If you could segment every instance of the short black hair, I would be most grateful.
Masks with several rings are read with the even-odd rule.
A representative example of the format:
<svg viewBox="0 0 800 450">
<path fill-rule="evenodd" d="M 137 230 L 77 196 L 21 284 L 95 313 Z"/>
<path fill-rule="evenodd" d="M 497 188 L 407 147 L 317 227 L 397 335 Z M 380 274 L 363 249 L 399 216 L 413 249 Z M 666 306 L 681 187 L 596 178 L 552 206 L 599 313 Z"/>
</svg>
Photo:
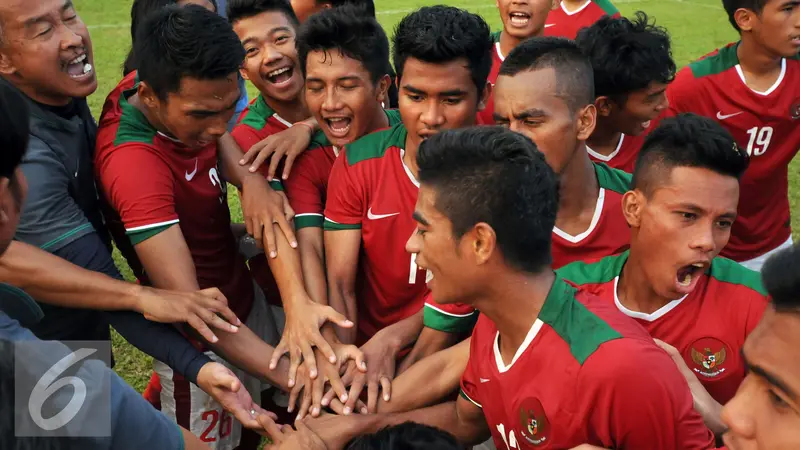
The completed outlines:
<svg viewBox="0 0 800 450">
<path fill-rule="evenodd" d="M 338 7 L 326 9 L 311 16 L 299 29 L 296 43 L 302 74 L 306 75 L 306 65 L 308 54 L 313 51 L 322 51 L 326 53 L 336 51 L 345 56 L 361 62 L 370 74 L 374 84 L 388 73 L 387 69 L 389 65 L 389 44 L 387 36 L 375 18 L 359 13 L 359 7 L 347 5 Z"/>
<path fill-rule="evenodd" d="M 779 251 L 769 258 L 764 265 L 761 272 L 763 283 L 771 299 L 773 305 L 778 312 L 789 312 L 800 313 L 800 272 L 798 268 L 800 264 L 800 245 L 796 244 L 791 247 Z"/>
<path fill-rule="evenodd" d="M 728 15 L 729 21 L 734 28 L 735 29 L 740 32 L 741 31 L 735 19 L 735 12 L 739 9 L 748 9 L 754 12 L 758 15 L 760 15 L 764 7 L 769 0 L 722 0 L 723 6 Z"/>
<path fill-rule="evenodd" d="M 437 428 L 412 422 L 406 422 L 402 424 L 384 428 L 375 433 L 361 436 L 355 439 L 347 446 L 347 450 L 459 450 L 464 449 L 451 434 Z"/>
<path fill-rule="evenodd" d="M 410 57 L 427 63 L 440 64 L 446 63 L 462 58 L 467 60 L 472 79 L 477 88 L 479 95 L 483 93 L 492 64 L 493 42 L 489 26 L 480 16 L 456 7 L 439 5 L 423 7 L 405 16 L 396 27 L 393 39 L 393 59 L 398 81 L 402 79 L 405 61 Z"/>
<path fill-rule="evenodd" d="M 358 7 L 360 11 L 364 14 L 368 15 L 373 18 L 377 17 L 374 4 L 374 0 L 317 0 L 317 4 L 324 3 L 328 3 L 335 8 L 347 5 Z"/>
<path fill-rule="evenodd" d="M 746 151 L 737 145 L 730 133 L 713 119 L 690 113 L 685 113 L 664 120 L 646 137 L 636 161 L 631 187 L 647 193 L 653 189 L 663 173 L 677 167 L 689 167 L 704 168 L 719 174 L 729 176 L 740 180 L 749 164 L 749 157 Z"/>
<path fill-rule="evenodd" d="M 165 100 L 168 94 L 179 90 L 181 81 L 184 77 L 209 80 L 220 79 L 237 73 L 244 60 L 245 53 L 240 41 L 229 23 L 222 17 L 199 6 L 191 5 L 185 7 L 171 6 L 163 8 L 147 18 L 140 28 L 134 50 L 137 60 L 139 79 L 149 85 L 160 99 Z"/>
<path fill-rule="evenodd" d="M 520 44 L 507 55 L 500 68 L 499 75 L 512 77 L 522 72 L 546 69 L 551 69 L 555 71 L 557 83 L 556 94 L 566 102 L 572 112 L 593 103 L 595 99 L 593 73 L 591 63 L 574 41 L 565 38 L 555 37 L 534 37 L 528 39 Z"/>
<path fill-rule="evenodd" d="M 501 127 L 487 126 L 444 131 L 425 140 L 420 146 L 417 158 L 420 182 L 431 187 L 436 192 L 435 205 L 451 222 L 454 236 L 459 239 L 477 223 L 485 222 L 495 230 L 498 247 L 508 264 L 516 269 L 534 273 L 542 270 L 551 263 L 551 237 L 558 207 L 558 184 L 557 177 L 533 142 L 525 136 Z"/>
<path fill-rule="evenodd" d="M 28 146 L 30 133 L 29 114 L 29 108 L 21 93 L 6 83 L 0 83 L 0 127 L 3 131 L 0 136 L 0 178 L 7 178 L 13 181 L 15 172 L 21 163 Z"/>
<path fill-rule="evenodd" d="M 662 27 L 656 26 L 644 12 L 638 11 L 633 18 L 605 16 L 591 26 L 580 30 L 575 42 L 589 59 L 593 69 L 595 96 L 608 96 L 618 104 L 623 105 L 627 99 L 628 94 L 646 88 L 653 82 L 667 84 L 675 78 L 676 66 L 672 58 L 669 33 Z"/>
<path fill-rule="evenodd" d="M 284 14 L 294 26 L 295 28 L 299 26 L 299 21 L 293 9 L 289 0 L 228 0 L 226 13 L 229 22 L 233 24 L 240 20 L 246 19 L 267 12 L 280 12 Z"/>
</svg>

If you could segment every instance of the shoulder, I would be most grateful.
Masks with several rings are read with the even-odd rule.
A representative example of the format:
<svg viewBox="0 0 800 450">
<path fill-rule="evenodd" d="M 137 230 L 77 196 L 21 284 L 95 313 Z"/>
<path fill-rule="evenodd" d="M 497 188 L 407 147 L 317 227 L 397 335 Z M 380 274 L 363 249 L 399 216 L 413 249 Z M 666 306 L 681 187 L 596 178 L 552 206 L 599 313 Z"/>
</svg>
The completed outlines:
<svg viewBox="0 0 800 450">
<path fill-rule="evenodd" d="M 619 15 L 619 10 L 608 0 L 593 0 L 594 3 L 606 14 L 610 16 Z"/>
<path fill-rule="evenodd" d="M 610 256 L 594 261 L 578 261 L 559 268 L 556 272 L 565 279 L 577 285 L 594 284 L 600 284 L 607 283 L 614 280 L 621 272 L 623 266 L 627 259 L 628 251 L 619 255 Z"/>
<path fill-rule="evenodd" d="M 665 385 L 667 380 L 674 381 L 667 374 L 671 375 L 678 370 L 674 363 L 666 353 L 655 345 L 651 338 L 645 339 L 638 337 L 625 337 L 603 343 L 586 361 L 581 368 L 580 375 L 582 388 L 592 384 L 599 389 L 613 391 L 618 389 L 628 391 L 634 385 L 640 387 L 636 390 L 640 392 L 646 386 Z"/>
<path fill-rule="evenodd" d="M 711 279 L 717 282 L 735 286 L 743 292 L 749 291 L 761 297 L 766 297 L 768 294 L 763 284 L 760 273 L 749 269 L 742 265 L 729 259 L 721 257 L 717 257 L 712 262 L 709 271 L 709 275 Z"/>
<path fill-rule="evenodd" d="M 404 148 L 407 133 L 405 127 L 400 123 L 390 128 L 372 133 L 361 138 L 346 147 L 344 151 L 348 165 L 353 166 L 359 163 L 383 157 L 390 148 Z"/>
<path fill-rule="evenodd" d="M 713 52 L 689 64 L 688 69 L 691 73 L 693 77 L 697 79 L 722 73 L 733 68 L 739 64 L 737 53 L 738 43 L 732 43 Z"/>
<path fill-rule="evenodd" d="M 632 175 L 621 170 L 612 168 L 604 163 L 595 163 L 595 169 L 600 187 L 622 194 L 626 193 L 630 188 L 632 179 Z"/>
<path fill-rule="evenodd" d="M 495 42 L 495 43 L 500 41 L 500 37 L 502 32 L 502 30 L 500 30 L 493 32 L 491 35 L 492 41 Z"/>
<path fill-rule="evenodd" d="M 256 130 L 261 130 L 266 126 L 268 119 L 275 113 L 267 104 L 262 95 L 259 94 L 248 106 L 241 114 L 238 125 L 244 125 Z"/>
</svg>

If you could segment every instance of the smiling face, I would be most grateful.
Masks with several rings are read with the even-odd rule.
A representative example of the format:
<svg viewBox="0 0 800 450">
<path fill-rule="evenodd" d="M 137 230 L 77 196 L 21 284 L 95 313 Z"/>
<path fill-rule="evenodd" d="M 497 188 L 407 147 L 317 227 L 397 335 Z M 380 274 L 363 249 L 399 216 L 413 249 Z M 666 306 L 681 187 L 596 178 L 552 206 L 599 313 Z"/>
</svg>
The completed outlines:
<svg viewBox="0 0 800 450">
<path fill-rule="evenodd" d="M 250 80 L 264 96 L 282 102 L 292 102 L 298 99 L 303 86 L 303 80 L 299 65 L 295 42 L 296 35 L 294 24 L 283 12 L 273 11 L 238 20 L 233 24 L 233 28 L 245 49 L 246 55 L 241 72 L 244 78 Z"/>
<path fill-rule="evenodd" d="M 630 191 L 623 196 L 623 211 L 632 230 L 631 251 L 659 257 L 641 257 L 645 275 L 656 293 L 663 298 L 678 299 L 692 292 L 706 269 L 728 242 L 731 226 L 736 216 L 739 194 L 739 183 L 736 178 L 720 174 L 704 168 L 684 167 L 656 169 L 669 173 L 654 175 L 663 178 L 646 194 L 639 190 Z"/>
<path fill-rule="evenodd" d="M 84 98 L 95 92 L 97 83 L 93 62 L 92 45 L 87 28 L 80 18 L 71 2 L 63 0 L 7 0 L 0 4 L 0 22 L 2 26 L 3 41 L 0 45 L 0 73 L 33 99 L 42 103 L 53 105 L 66 105 L 73 97 Z"/>
<path fill-rule="evenodd" d="M 667 84 L 652 82 L 647 88 L 635 91 L 628 94 L 622 106 L 607 97 L 602 97 L 596 102 L 599 116 L 612 128 L 629 136 L 638 136 L 647 130 L 651 126 L 651 121 L 657 119 L 669 105 L 666 95 Z"/>
<path fill-rule="evenodd" d="M 424 62 L 410 57 L 405 61 L 399 85 L 398 107 L 404 124 L 408 130 L 407 147 L 417 148 L 422 140 L 442 130 L 460 128 L 475 124 L 477 111 L 484 106 L 490 87 L 484 88 L 483 97 L 479 99 L 478 89 L 472 79 L 466 59 L 457 59 L 446 63 L 436 64 Z"/>
<path fill-rule="evenodd" d="M 389 83 L 388 76 L 382 78 L 377 84 L 372 82 L 371 74 L 360 61 L 344 55 L 336 49 L 309 52 L 306 61 L 306 73 L 305 96 L 306 104 L 330 142 L 340 148 L 375 130 L 376 118 L 380 118 L 383 111 L 380 103 L 386 93 Z"/>
<path fill-rule="evenodd" d="M 746 339 L 742 352 L 748 368 L 748 373 L 734 397 L 722 410 L 722 420 L 729 430 L 722 437 L 729 450 L 786 450 L 800 448 L 800 359 L 793 357 L 800 342 L 800 316 L 795 312 L 777 312 L 768 307 L 758 325 Z"/>
<path fill-rule="evenodd" d="M 551 9 L 557 5 L 559 1 L 549 0 L 498 0 L 496 1 L 505 32 L 514 37 L 520 39 L 526 39 L 533 36 L 537 36 L 542 34 L 547 17 Z"/>
<path fill-rule="evenodd" d="M 800 0 L 767 0 L 760 14 L 756 14 L 749 10 L 740 9 L 737 13 L 739 26 L 743 32 L 752 32 L 754 39 L 761 45 L 772 53 L 788 58 L 795 57 L 800 49 Z"/>
</svg>

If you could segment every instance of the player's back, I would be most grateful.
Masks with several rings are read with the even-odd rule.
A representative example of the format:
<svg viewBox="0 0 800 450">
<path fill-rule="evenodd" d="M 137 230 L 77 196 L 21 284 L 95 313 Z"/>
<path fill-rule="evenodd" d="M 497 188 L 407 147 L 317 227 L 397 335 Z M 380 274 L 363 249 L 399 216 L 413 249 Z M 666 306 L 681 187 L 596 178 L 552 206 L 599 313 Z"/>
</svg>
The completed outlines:
<svg viewBox="0 0 800 450">
<path fill-rule="evenodd" d="M 800 60 L 784 58 L 780 74 L 774 85 L 764 92 L 757 92 L 746 85 L 737 54 L 738 43 L 733 43 L 712 53 L 682 69 L 668 88 L 667 94 L 670 105 L 666 115 L 691 112 L 715 119 L 731 133 L 739 146 L 746 149 L 751 158 L 750 164 L 740 183 L 739 215 L 733 226 L 730 241 L 721 254 L 737 261 L 746 261 L 764 254 L 787 242 L 791 235 L 788 190 L 788 166 L 800 147 Z"/>
<path fill-rule="evenodd" d="M 498 448 L 571 448 L 585 443 L 619 449 L 659 448 L 668 449 L 713 448 L 713 437 L 693 408 L 691 396 L 685 381 L 668 355 L 658 348 L 643 328 L 600 299 L 561 280 L 557 279 L 526 339 L 510 363 L 506 364 L 499 352 L 499 333 L 494 324 L 482 314 L 472 336 L 469 362 L 462 381 L 462 395 L 482 408 Z"/>
</svg>

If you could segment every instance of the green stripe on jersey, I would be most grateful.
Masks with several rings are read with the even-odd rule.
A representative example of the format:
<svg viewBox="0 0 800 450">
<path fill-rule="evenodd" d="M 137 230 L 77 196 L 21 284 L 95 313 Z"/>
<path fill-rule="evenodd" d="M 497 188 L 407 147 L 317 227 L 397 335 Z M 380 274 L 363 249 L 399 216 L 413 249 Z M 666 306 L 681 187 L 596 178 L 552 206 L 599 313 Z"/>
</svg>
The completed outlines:
<svg viewBox="0 0 800 450">
<path fill-rule="evenodd" d="M 710 269 L 709 275 L 721 282 L 744 286 L 753 290 L 764 296 L 768 294 L 762 282 L 761 274 L 745 267 L 738 263 L 723 257 L 716 257 L 712 262 Z"/>
<path fill-rule="evenodd" d="M 461 389 L 460 392 L 460 396 L 469 402 L 482 409 L 483 408 L 482 405 L 471 398 Z"/>
<path fill-rule="evenodd" d="M 402 123 L 402 119 L 398 109 L 390 109 L 385 111 L 388 121 L 390 127 L 393 127 L 398 124 Z"/>
<path fill-rule="evenodd" d="M 132 245 L 136 245 L 168 229 L 177 224 L 177 222 L 168 224 L 133 232 L 126 233 Z"/>
<path fill-rule="evenodd" d="M 581 261 L 574 262 L 560 268 L 555 272 L 560 276 L 578 285 L 595 284 L 601 284 L 609 282 L 613 280 L 620 275 L 623 267 L 629 256 L 629 250 L 617 255 L 609 256 L 593 263 L 588 263 Z"/>
<path fill-rule="evenodd" d="M 258 131 L 262 130 L 266 125 L 268 119 L 276 113 L 267 105 L 263 95 L 259 94 L 257 98 L 249 107 L 246 115 L 241 120 L 240 124 L 245 124 Z"/>
<path fill-rule="evenodd" d="M 607 15 L 612 16 L 619 13 L 619 10 L 608 0 L 594 0 L 594 3 L 598 5 Z"/>
<path fill-rule="evenodd" d="M 276 179 L 272 179 L 274 180 L 268 182 L 269 186 L 275 191 L 281 192 L 285 190 L 281 181 Z"/>
<path fill-rule="evenodd" d="M 318 228 L 322 228 L 324 223 L 324 217 L 319 214 L 302 214 L 300 215 L 296 215 L 294 219 L 296 229 L 306 228 L 313 227 Z"/>
<path fill-rule="evenodd" d="M 597 175 L 599 186 L 605 189 L 613 191 L 618 193 L 623 194 L 630 190 L 632 178 L 632 175 L 618 169 L 614 169 L 603 163 L 595 163 L 595 171 Z"/>
<path fill-rule="evenodd" d="M 572 355 L 582 365 L 603 343 L 621 338 L 621 334 L 575 299 L 576 289 L 557 276 L 539 315 L 539 319 L 550 326 L 569 345 Z"/>
<path fill-rule="evenodd" d="M 361 224 L 341 224 L 330 220 L 326 218 L 324 220 L 324 227 L 323 225 L 324 230 L 329 231 L 350 230 L 361 229 Z"/>
<path fill-rule="evenodd" d="M 407 135 L 406 129 L 402 123 L 400 123 L 391 128 L 372 133 L 361 138 L 346 147 L 347 162 L 351 166 L 366 160 L 382 157 L 389 148 L 395 147 L 400 149 L 404 148 Z"/>
<path fill-rule="evenodd" d="M 119 104 L 122 111 L 118 128 L 115 136 L 114 143 L 114 147 L 127 143 L 140 143 L 151 144 L 157 134 L 157 130 L 151 125 L 142 112 L 129 103 L 127 99 L 138 91 L 138 81 L 133 88 L 122 92 L 119 99 Z"/>
<path fill-rule="evenodd" d="M 452 315 L 425 304 L 424 307 L 424 326 L 429 328 L 448 333 L 458 333 L 467 332 L 472 330 L 478 317 L 477 311 L 473 311 L 472 313 L 463 315 Z"/>
<path fill-rule="evenodd" d="M 493 32 L 491 35 L 492 41 L 496 43 L 499 42 L 500 42 L 500 38 L 502 31 L 503 30 L 498 30 L 500 31 Z"/>
<path fill-rule="evenodd" d="M 739 62 L 737 54 L 738 43 L 722 48 L 715 54 L 693 62 L 689 64 L 690 69 L 695 78 L 718 74 L 726 71 L 736 66 Z"/>
</svg>

